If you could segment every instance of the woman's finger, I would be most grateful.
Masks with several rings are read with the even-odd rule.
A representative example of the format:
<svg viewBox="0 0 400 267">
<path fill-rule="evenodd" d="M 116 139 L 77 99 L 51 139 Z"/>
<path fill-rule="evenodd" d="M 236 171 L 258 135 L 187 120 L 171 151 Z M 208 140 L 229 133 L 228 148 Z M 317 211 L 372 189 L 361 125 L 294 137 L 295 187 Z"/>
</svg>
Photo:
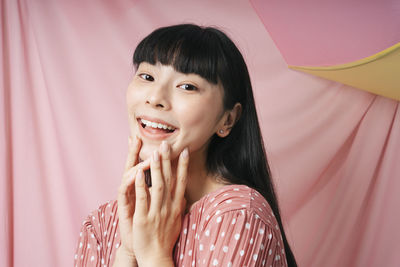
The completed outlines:
<svg viewBox="0 0 400 267">
<path fill-rule="evenodd" d="M 139 163 L 134 167 L 136 168 L 132 168 L 125 173 L 125 177 L 122 182 L 119 188 L 118 193 L 118 205 L 121 207 L 126 205 L 131 204 L 131 197 L 134 193 L 134 188 L 132 188 L 134 184 L 136 175 L 137 175 L 137 170 L 140 169 L 145 170 L 150 168 L 150 161 L 149 159 L 147 160 Z"/>
<path fill-rule="evenodd" d="M 168 143 L 164 140 L 161 145 L 161 154 L 162 162 L 161 160 L 162 172 L 162 177 L 164 178 L 165 186 L 165 192 L 169 195 L 174 185 L 174 179 L 172 179 L 171 163 L 170 156 L 170 147 Z"/>
<path fill-rule="evenodd" d="M 174 196 L 174 201 L 176 205 L 180 204 L 183 200 L 184 198 L 184 194 L 186 189 L 187 177 L 189 161 L 189 153 L 188 148 L 185 148 L 181 153 L 179 157 L 178 164 L 177 174 L 177 178 Z"/>
<path fill-rule="evenodd" d="M 129 170 L 131 168 L 137 164 L 138 162 L 140 149 L 142 144 L 140 139 L 136 136 L 133 139 L 133 141 L 131 137 L 129 137 L 129 150 L 128 155 L 125 166 L 125 171 Z"/>
<path fill-rule="evenodd" d="M 162 205 L 164 193 L 164 186 L 163 175 L 161 171 L 160 156 L 158 151 L 154 151 L 150 165 L 150 169 L 151 173 L 152 181 L 150 207 L 150 213 L 154 215 L 159 213 L 160 210 Z"/>
<path fill-rule="evenodd" d="M 135 191 L 136 196 L 135 203 L 135 216 L 137 215 L 136 214 L 140 217 L 147 215 L 148 209 L 148 200 L 147 198 L 148 192 L 144 177 L 143 169 L 139 169 L 136 176 L 135 187 Z"/>
</svg>

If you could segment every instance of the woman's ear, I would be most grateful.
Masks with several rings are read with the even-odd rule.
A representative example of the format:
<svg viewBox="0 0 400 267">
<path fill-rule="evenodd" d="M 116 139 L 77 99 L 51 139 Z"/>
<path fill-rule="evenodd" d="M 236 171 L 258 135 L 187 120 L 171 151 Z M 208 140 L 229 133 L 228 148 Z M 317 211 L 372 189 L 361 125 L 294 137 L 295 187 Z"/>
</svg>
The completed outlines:
<svg viewBox="0 0 400 267">
<path fill-rule="evenodd" d="M 225 112 L 225 113 L 222 118 L 217 131 L 217 135 L 222 138 L 228 136 L 231 130 L 240 117 L 242 112 L 242 106 L 240 103 L 236 103 L 232 109 Z"/>
</svg>

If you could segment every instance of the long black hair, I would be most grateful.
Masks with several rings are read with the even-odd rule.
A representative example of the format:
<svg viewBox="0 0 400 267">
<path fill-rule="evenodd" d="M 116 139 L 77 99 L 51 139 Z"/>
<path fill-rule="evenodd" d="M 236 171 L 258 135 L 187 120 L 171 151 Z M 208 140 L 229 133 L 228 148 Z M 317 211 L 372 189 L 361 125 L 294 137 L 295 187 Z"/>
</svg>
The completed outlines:
<svg viewBox="0 0 400 267">
<path fill-rule="evenodd" d="M 183 73 L 196 73 L 213 84 L 221 83 L 224 90 L 223 106 L 225 110 L 231 110 L 237 102 L 242 105 L 242 114 L 227 137 L 221 138 L 215 134 L 212 138 L 207 153 L 207 170 L 211 173 L 220 175 L 228 182 L 234 184 L 244 184 L 260 192 L 268 202 L 272 209 L 279 225 L 282 235 L 288 266 L 297 266 L 294 256 L 289 245 L 285 234 L 266 156 L 263 141 L 256 111 L 250 78 L 246 64 L 239 50 L 226 34 L 214 27 L 202 27 L 191 24 L 181 24 L 172 26 L 160 28 L 154 31 L 139 43 L 134 53 L 133 62 L 136 69 L 143 61 L 154 65 L 158 62 L 164 65 L 171 65 L 176 70 Z"/>
</svg>

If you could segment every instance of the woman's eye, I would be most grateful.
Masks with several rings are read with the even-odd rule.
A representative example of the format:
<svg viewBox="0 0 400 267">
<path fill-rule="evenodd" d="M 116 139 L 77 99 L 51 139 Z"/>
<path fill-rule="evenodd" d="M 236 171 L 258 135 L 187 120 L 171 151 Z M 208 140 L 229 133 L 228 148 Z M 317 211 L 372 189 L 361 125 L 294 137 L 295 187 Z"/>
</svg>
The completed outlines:
<svg viewBox="0 0 400 267">
<path fill-rule="evenodd" d="M 197 90 L 197 87 L 191 84 L 183 84 L 178 87 L 181 88 L 185 90 L 192 91 Z"/>
<path fill-rule="evenodd" d="M 150 75 L 143 73 L 144 74 L 139 74 L 139 76 L 143 79 L 147 81 L 154 81 L 154 78 Z"/>
</svg>

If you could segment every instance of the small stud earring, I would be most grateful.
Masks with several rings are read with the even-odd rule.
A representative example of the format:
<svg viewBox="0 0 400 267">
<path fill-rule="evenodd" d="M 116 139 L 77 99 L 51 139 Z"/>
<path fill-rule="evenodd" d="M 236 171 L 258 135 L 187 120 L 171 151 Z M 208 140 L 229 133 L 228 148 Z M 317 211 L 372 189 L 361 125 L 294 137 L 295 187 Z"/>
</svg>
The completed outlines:
<svg viewBox="0 0 400 267">
<path fill-rule="evenodd" d="M 222 134 L 224 133 L 224 130 L 221 129 L 220 131 L 219 129 L 219 133 Z"/>
</svg>

